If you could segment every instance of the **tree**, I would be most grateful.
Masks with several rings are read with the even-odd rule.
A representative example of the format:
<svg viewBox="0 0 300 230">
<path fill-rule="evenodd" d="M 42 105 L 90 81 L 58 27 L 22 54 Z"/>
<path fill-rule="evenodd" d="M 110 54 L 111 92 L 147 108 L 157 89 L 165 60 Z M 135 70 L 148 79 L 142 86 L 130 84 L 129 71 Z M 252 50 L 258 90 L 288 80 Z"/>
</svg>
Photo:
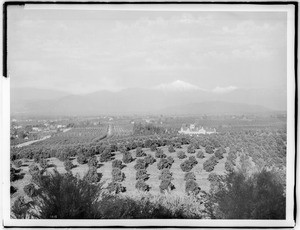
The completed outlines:
<svg viewBox="0 0 300 230">
<path fill-rule="evenodd" d="M 126 164 L 131 163 L 133 160 L 134 162 L 134 160 L 131 153 L 127 151 L 123 153 L 123 157 L 122 161 Z"/>
<path fill-rule="evenodd" d="M 33 183 L 29 183 L 31 184 L 25 185 L 23 189 L 26 195 L 31 198 L 37 195 L 37 191 Z"/>
<path fill-rule="evenodd" d="M 123 167 L 122 162 L 123 161 L 119 160 L 116 159 L 112 161 L 112 166 L 113 168 L 117 168 L 122 169 Z"/>
<path fill-rule="evenodd" d="M 215 208 L 211 210 L 211 218 L 226 219 L 285 219 L 285 211 L 286 205 L 285 190 L 284 186 L 280 183 L 276 174 L 265 170 L 263 170 L 250 176 L 245 175 L 240 171 L 227 174 L 228 175 L 218 182 L 221 184 L 217 189 L 210 193 L 211 198 L 206 205 Z"/>
<path fill-rule="evenodd" d="M 179 151 L 177 154 L 177 156 L 179 159 L 183 159 L 187 157 L 183 151 Z"/>
<path fill-rule="evenodd" d="M 84 175 L 83 179 L 89 183 L 94 184 L 94 183 L 98 183 L 100 180 L 100 178 L 97 172 L 97 168 L 95 166 L 91 166 L 90 168 L 89 166 L 88 172 Z"/>
<path fill-rule="evenodd" d="M 200 190 L 201 190 L 199 186 L 198 185 L 195 180 L 188 180 L 186 181 L 185 190 L 187 194 L 192 194 L 196 195 L 199 194 Z"/>
<path fill-rule="evenodd" d="M 136 148 L 136 157 L 142 157 L 146 156 L 146 153 L 141 149 L 143 148 L 140 147 Z"/>
<path fill-rule="evenodd" d="M 96 156 L 93 156 L 89 158 L 88 161 L 88 166 L 91 167 L 96 167 L 97 169 L 98 165 L 98 161 Z"/>
<path fill-rule="evenodd" d="M 203 152 L 204 151 L 199 150 L 196 156 L 196 157 L 201 159 L 205 158 L 205 156 Z"/>
<path fill-rule="evenodd" d="M 175 152 L 174 146 L 171 144 L 170 146 L 169 144 L 168 150 L 170 153 Z"/>
<path fill-rule="evenodd" d="M 157 149 L 155 155 L 156 158 L 166 158 L 166 153 L 165 155 L 162 149 Z"/>
<path fill-rule="evenodd" d="M 195 153 L 195 148 L 193 144 L 190 144 L 187 149 L 187 152 L 190 153 Z"/>
<path fill-rule="evenodd" d="M 149 185 L 144 182 L 144 180 L 138 180 L 136 183 L 135 188 L 141 191 L 149 191 L 150 189 Z"/>
<path fill-rule="evenodd" d="M 65 161 L 64 164 L 65 170 L 68 172 L 70 172 L 73 167 L 74 169 L 74 166 L 71 160 L 69 160 L 69 159 Z"/>
<path fill-rule="evenodd" d="M 125 176 L 124 172 L 123 174 L 121 170 L 122 169 L 117 168 L 113 168 L 112 171 L 112 180 L 115 182 L 122 182 L 124 180 Z"/>
</svg>

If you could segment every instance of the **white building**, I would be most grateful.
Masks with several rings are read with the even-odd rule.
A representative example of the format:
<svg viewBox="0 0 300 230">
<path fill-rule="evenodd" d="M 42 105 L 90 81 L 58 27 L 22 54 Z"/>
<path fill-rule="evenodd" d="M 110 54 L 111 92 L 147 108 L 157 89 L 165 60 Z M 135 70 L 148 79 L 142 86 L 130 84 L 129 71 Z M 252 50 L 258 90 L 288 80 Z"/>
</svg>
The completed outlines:
<svg viewBox="0 0 300 230">
<path fill-rule="evenodd" d="M 181 127 L 180 131 L 178 132 L 181 134 L 193 135 L 206 134 L 211 134 L 216 133 L 216 129 L 214 128 L 206 128 L 202 127 L 204 126 L 198 127 L 197 128 L 195 124 L 190 124 L 190 126 L 188 127 Z"/>
</svg>

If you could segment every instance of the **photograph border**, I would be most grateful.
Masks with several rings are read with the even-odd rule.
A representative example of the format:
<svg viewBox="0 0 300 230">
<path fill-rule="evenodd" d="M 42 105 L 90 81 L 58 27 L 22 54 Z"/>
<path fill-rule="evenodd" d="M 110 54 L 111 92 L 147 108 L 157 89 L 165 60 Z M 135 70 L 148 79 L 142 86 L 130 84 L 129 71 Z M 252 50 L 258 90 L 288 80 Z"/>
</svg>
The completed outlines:
<svg viewBox="0 0 300 230">
<path fill-rule="evenodd" d="M 4 226 L 15 227 L 39 227 L 44 226 L 53 227 L 57 226 L 64 227 L 152 227 L 207 227 L 230 228 L 250 227 L 263 228 L 273 228 L 294 227 L 296 222 L 297 212 L 296 186 L 297 172 L 297 141 L 298 135 L 297 131 L 298 119 L 298 98 L 297 77 L 298 65 L 297 61 L 298 53 L 298 2 L 294 1 L 284 1 L 280 2 L 276 1 L 250 2 L 241 1 L 225 2 L 220 1 L 214 2 L 204 2 L 196 1 L 180 2 L 168 1 L 164 2 L 118 1 L 110 1 L 106 2 L 96 1 L 61 1 L 57 2 L 49 1 L 9 1 L 3 3 L 3 66 L 3 76 L 0 84 L 2 91 L 1 109 L 2 113 L 1 130 L 3 146 L 1 146 L 2 154 L 2 181 L 4 185 L 2 191 Z M 36 5 L 119 5 L 129 5 L 133 6 L 140 5 L 168 5 L 172 4 L 177 5 L 225 5 L 272 6 L 285 6 L 290 5 L 294 7 L 293 12 L 288 12 L 289 16 L 294 16 L 291 19 L 292 23 L 288 23 L 287 58 L 287 137 L 291 145 L 294 141 L 294 146 L 288 146 L 287 151 L 287 157 L 290 152 L 295 153 L 294 159 L 287 158 L 287 182 L 287 201 L 289 200 L 288 194 L 293 194 L 293 205 L 289 207 L 287 202 L 287 210 L 293 208 L 292 219 L 286 220 L 203 220 L 181 219 L 183 220 L 172 219 L 172 225 L 168 225 L 166 220 L 156 219 L 154 224 L 151 220 L 138 220 L 140 219 L 128 220 L 123 219 L 115 220 L 26 220 L 10 219 L 9 207 L 7 207 L 7 195 L 9 195 L 9 181 L 8 177 L 9 173 L 9 151 L 10 101 L 10 76 L 8 76 L 7 63 L 7 7 L 13 5 L 27 5 L 25 4 Z M 250 225 L 249 222 L 256 222 Z M 293 57 L 289 54 L 293 52 Z M 287 211 L 287 217 L 290 215 Z M 74 222 L 78 222 L 73 225 Z"/>
</svg>

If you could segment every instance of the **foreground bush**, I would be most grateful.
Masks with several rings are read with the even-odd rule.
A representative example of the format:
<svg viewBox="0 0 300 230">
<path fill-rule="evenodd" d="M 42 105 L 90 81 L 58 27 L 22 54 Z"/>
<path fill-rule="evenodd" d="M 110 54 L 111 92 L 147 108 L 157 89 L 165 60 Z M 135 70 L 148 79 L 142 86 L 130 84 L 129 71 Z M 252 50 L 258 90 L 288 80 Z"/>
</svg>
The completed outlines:
<svg viewBox="0 0 300 230">
<path fill-rule="evenodd" d="M 113 181 L 109 183 L 107 187 L 108 191 L 113 194 L 116 194 L 121 193 L 126 191 L 126 188 L 119 183 L 118 183 L 114 181 Z"/>
<path fill-rule="evenodd" d="M 215 190 L 211 192 L 209 201 L 206 205 L 207 209 L 211 211 L 211 218 L 226 219 L 285 219 L 286 200 L 285 195 L 285 187 L 278 181 L 280 181 L 276 174 L 263 170 L 262 171 L 251 176 L 246 176 L 241 172 L 234 172 L 229 174 L 225 177 L 219 177 L 220 186 Z"/>
<path fill-rule="evenodd" d="M 71 160 L 67 159 L 64 163 L 65 170 L 68 172 L 72 170 L 71 169 L 75 167 L 72 162 Z"/>
<path fill-rule="evenodd" d="M 100 180 L 101 179 L 98 173 L 97 172 L 97 168 L 93 166 L 94 167 L 89 167 L 88 172 L 84 175 L 83 179 L 89 183 L 98 183 Z"/>
<path fill-rule="evenodd" d="M 37 195 L 37 191 L 33 183 L 29 183 L 31 184 L 25 185 L 23 189 L 26 195 L 31 198 Z"/>
<path fill-rule="evenodd" d="M 205 156 L 203 152 L 204 151 L 199 150 L 196 156 L 196 157 L 201 159 L 205 158 Z"/>
<path fill-rule="evenodd" d="M 101 217 L 97 209 L 97 200 L 100 194 L 101 186 L 88 183 L 87 181 L 79 179 L 70 174 L 60 174 L 56 171 L 48 176 L 43 178 L 40 184 L 40 192 L 33 199 L 34 212 L 29 212 L 28 209 L 24 211 L 26 216 L 30 215 L 35 218 L 42 219 L 82 219 L 99 218 Z M 27 207 L 25 202 L 20 202 L 12 207 L 12 213 L 18 218 L 23 218 L 19 216 L 21 207 Z"/>
</svg>

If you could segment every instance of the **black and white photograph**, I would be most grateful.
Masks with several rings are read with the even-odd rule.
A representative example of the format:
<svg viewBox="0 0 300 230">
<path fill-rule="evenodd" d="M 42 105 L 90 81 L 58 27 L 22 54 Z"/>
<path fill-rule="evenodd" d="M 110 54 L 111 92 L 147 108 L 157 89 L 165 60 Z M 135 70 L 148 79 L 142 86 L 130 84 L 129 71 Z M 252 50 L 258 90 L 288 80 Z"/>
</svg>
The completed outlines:
<svg viewBox="0 0 300 230">
<path fill-rule="evenodd" d="M 213 3 L 123 2 L 99 2 L 87 3 L 31 2 L 4 2 L 4 75 L 1 80 L 2 110 L 2 137 L 4 220 L 5 226 L 116 226 L 269 227 L 290 227 L 295 225 L 294 214 L 296 106 L 295 40 L 296 36 L 297 2 L 261 4 L 252 2 Z"/>
</svg>

